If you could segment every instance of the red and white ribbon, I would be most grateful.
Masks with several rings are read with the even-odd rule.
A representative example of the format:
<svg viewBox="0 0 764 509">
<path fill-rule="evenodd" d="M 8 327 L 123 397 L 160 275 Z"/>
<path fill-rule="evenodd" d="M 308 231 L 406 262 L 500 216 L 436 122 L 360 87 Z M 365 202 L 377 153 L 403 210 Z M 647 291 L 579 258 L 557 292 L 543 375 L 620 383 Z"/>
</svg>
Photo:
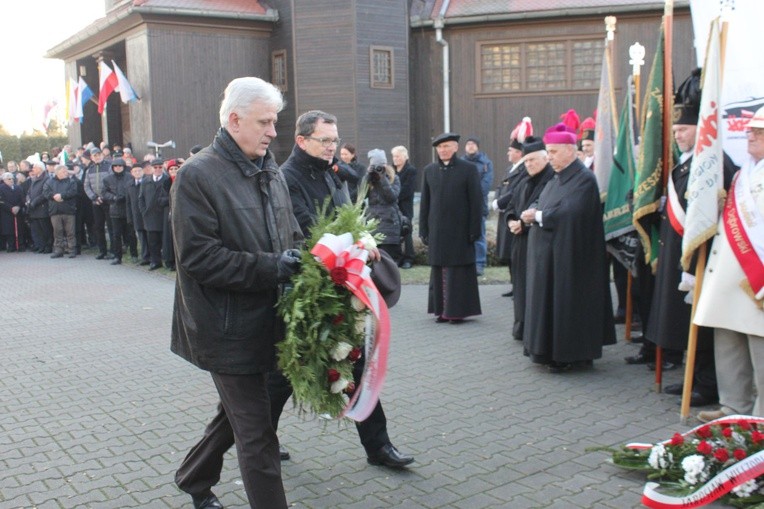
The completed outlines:
<svg viewBox="0 0 764 509">
<path fill-rule="evenodd" d="M 736 174 L 729 191 L 723 214 L 724 226 L 729 244 L 749 282 L 757 299 L 764 299 L 764 216 L 759 210 L 750 188 L 750 176 L 755 166 L 749 162 Z"/>
<path fill-rule="evenodd" d="M 371 311 L 375 320 L 367 320 L 365 348 L 366 362 L 361 380 L 340 417 L 346 417 L 359 422 L 365 420 L 377 404 L 386 374 L 390 334 L 390 323 L 388 309 L 386 304 L 371 278 L 371 270 L 366 264 L 368 252 L 360 242 L 353 242 L 352 234 L 346 233 L 340 235 L 324 234 L 310 252 L 332 274 L 339 272 L 342 284 Z"/>
<path fill-rule="evenodd" d="M 642 504 L 653 509 L 673 509 L 678 508 L 687 509 L 704 506 L 729 493 L 732 489 L 764 474 L 764 450 L 740 461 L 734 463 L 711 479 L 693 493 L 683 496 L 674 496 L 658 493 L 659 484 L 652 482 L 646 484 L 643 491 Z M 727 425 L 734 425 L 744 423 L 764 425 L 764 418 L 740 415 L 730 415 L 696 427 L 683 434 L 683 438 L 693 435 L 701 428 L 710 426 Z M 654 444 L 636 443 L 627 444 L 627 448 L 642 450 L 652 448 Z M 668 439 L 660 443 L 666 445 L 671 443 L 672 439 Z"/>
<path fill-rule="evenodd" d="M 684 230 L 686 214 L 680 203 L 678 195 L 671 177 L 668 178 L 667 199 L 667 216 L 672 227 L 680 236 L 684 236 Z"/>
</svg>

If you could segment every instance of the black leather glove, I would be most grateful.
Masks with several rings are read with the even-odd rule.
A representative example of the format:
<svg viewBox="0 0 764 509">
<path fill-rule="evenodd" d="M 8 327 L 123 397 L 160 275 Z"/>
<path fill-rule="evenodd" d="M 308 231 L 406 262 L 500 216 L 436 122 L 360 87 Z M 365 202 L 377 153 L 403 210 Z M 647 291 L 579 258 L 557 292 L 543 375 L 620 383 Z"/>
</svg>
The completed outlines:
<svg viewBox="0 0 764 509">
<path fill-rule="evenodd" d="M 426 237 L 420 237 L 420 238 L 422 242 L 425 246 L 428 246 L 428 238 Z"/>
<path fill-rule="evenodd" d="M 289 281 L 293 275 L 299 271 L 301 264 L 301 252 L 296 249 L 288 249 L 282 253 L 277 261 L 277 281 L 280 283 L 284 283 Z"/>
</svg>

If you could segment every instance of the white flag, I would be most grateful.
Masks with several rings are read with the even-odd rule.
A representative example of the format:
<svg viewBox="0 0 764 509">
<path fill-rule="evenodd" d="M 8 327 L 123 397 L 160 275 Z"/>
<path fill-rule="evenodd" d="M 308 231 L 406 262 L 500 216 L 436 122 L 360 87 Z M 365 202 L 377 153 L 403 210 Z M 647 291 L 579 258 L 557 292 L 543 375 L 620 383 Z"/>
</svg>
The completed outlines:
<svg viewBox="0 0 764 509">
<path fill-rule="evenodd" d="M 610 42 L 606 41 L 602 63 L 600 88 L 598 98 L 594 145 L 594 172 L 598 185 L 601 201 L 606 201 L 610 177 L 611 169 L 614 162 L 614 146 L 616 126 L 617 122 L 615 118 L 616 113 L 612 77 L 612 69 L 610 55 Z"/>
<path fill-rule="evenodd" d="M 719 18 L 712 21 L 702 80 L 702 95 L 693 158 L 691 162 L 687 193 L 688 201 L 682 246 L 682 266 L 687 270 L 696 249 L 715 234 L 724 198 L 723 181 L 723 152 L 721 138 L 720 110 L 721 84 Z"/>
</svg>

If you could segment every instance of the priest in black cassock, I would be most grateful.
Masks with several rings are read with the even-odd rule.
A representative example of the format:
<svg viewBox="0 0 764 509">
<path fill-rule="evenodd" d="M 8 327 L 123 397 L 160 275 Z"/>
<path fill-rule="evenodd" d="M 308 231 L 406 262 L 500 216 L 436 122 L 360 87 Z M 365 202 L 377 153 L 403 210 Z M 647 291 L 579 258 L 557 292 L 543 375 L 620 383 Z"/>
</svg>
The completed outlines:
<svg viewBox="0 0 764 509">
<path fill-rule="evenodd" d="M 527 282 L 526 271 L 528 260 L 528 237 L 530 226 L 525 224 L 520 218 L 521 212 L 535 206 L 543 189 L 555 173 L 548 161 L 548 156 L 543 140 L 537 137 L 528 136 L 523 144 L 523 175 L 514 189 L 506 211 L 504 215 L 506 224 L 510 233 L 513 237 L 511 249 L 512 278 L 514 291 L 514 322 L 512 334 L 515 340 L 523 341 L 524 320 Z"/>
<path fill-rule="evenodd" d="M 576 155 L 576 135 L 563 124 L 558 124 L 545 131 L 544 140 L 554 174 L 541 193 L 536 206 L 522 212 L 520 218 L 525 223 L 531 225 L 528 241 L 528 254 L 524 341 L 525 349 L 533 362 L 547 365 L 549 370 L 556 373 L 569 369 L 574 365 L 591 366 L 593 360 L 602 357 L 602 345 L 615 344 L 615 333 L 608 278 L 602 212 L 597 183 L 593 173 L 585 167 Z"/>
<path fill-rule="evenodd" d="M 431 272 L 428 303 L 428 313 L 436 314 L 436 322 L 461 323 L 465 317 L 481 314 L 473 243 L 480 238 L 481 230 L 483 199 L 477 167 L 467 161 L 457 157 L 459 134 L 443 133 L 434 139 L 433 144 L 438 155 L 438 161 L 425 167 L 420 204 L 419 232 L 422 242 L 428 246 L 428 262 L 431 266 Z"/>
</svg>

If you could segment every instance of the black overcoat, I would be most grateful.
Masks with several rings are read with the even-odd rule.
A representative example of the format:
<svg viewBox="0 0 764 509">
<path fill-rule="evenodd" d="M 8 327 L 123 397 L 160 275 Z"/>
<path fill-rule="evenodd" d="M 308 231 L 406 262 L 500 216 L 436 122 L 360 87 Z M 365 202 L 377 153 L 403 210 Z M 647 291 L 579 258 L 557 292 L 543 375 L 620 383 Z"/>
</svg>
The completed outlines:
<svg viewBox="0 0 764 509">
<path fill-rule="evenodd" d="M 552 177 L 539 196 L 537 209 L 542 211 L 542 222 L 533 224 L 529 233 L 524 344 L 532 360 L 539 363 L 588 361 L 602 357 L 602 345 L 616 343 L 607 267 L 602 211 L 597 183 L 593 173 L 577 159 Z"/>
<path fill-rule="evenodd" d="M 48 206 L 48 200 L 43 191 L 44 183 L 50 178 L 47 172 L 43 172 L 38 178 L 32 177 L 29 179 L 30 185 L 27 194 L 28 207 L 27 207 L 29 219 L 43 219 L 49 217 Z"/>
<path fill-rule="evenodd" d="M 25 196 L 21 186 L 17 185 L 9 186 L 3 182 L 0 185 L 0 235 L 14 235 L 17 228 L 20 230 L 22 226 L 22 216 L 25 203 Z M 16 216 L 11 211 L 14 206 L 21 207 Z M 13 221 L 15 216 L 18 221 Z"/>
<path fill-rule="evenodd" d="M 514 189 L 528 176 L 523 162 L 508 168 L 506 178 L 502 181 L 502 185 L 497 191 L 497 203 L 499 210 L 497 226 L 497 238 L 496 242 L 497 256 L 501 263 L 506 263 L 510 262 L 513 238 L 514 237 L 509 231 L 505 215 L 512 199 Z"/>
<path fill-rule="evenodd" d="M 141 184 L 138 200 L 141 213 L 143 218 L 145 231 L 160 232 L 164 231 L 165 219 L 167 214 L 168 198 L 164 180 L 170 177 L 163 173 L 161 177 L 158 181 L 154 181 L 153 176 L 145 176 Z"/>
<path fill-rule="evenodd" d="M 678 289 L 683 270 L 680 262 L 682 250 L 682 236 L 674 230 L 670 223 L 664 206 L 661 216 L 660 231 L 660 245 L 655 275 L 655 281 L 646 335 L 652 342 L 664 348 L 678 350 L 686 349 L 688 340 L 690 321 L 691 305 L 685 302 L 686 293 Z M 689 181 L 689 171 L 693 157 L 674 166 L 671 175 L 680 205 L 685 211 L 687 207 L 686 193 Z M 711 328 L 698 327 L 698 349 L 713 348 L 713 332 Z M 724 166 L 724 190 L 729 188 L 732 177 L 737 169 L 725 153 Z"/>
<path fill-rule="evenodd" d="M 127 188 L 126 211 L 128 222 L 132 224 L 134 229 L 137 231 L 145 230 L 143 219 L 139 206 L 139 195 L 142 178 L 136 183 L 135 179 L 131 177 Z"/>
<path fill-rule="evenodd" d="M 513 286 L 514 320 L 513 335 L 517 340 L 522 340 L 527 282 L 526 270 L 527 266 L 527 253 L 529 226 L 522 223 L 522 232 L 513 235 L 507 228 L 508 235 L 512 236 L 511 253 L 512 280 Z M 504 216 L 506 226 L 508 220 L 519 220 L 523 211 L 533 207 L 547 183 L 555 175 L 551 165 L 547 164 L 543 170 L 533 177 L 529 176 L 523 165 L 524 177 L 516 178 L 517 185 L 513 188 L 511 197 Z"/>
<path fill-rule="evenodd" d="M 471 163 L 454 156 L 447 166 L 440 161 L 425 167 L 421 194 L 419 224 L 419 235 L 428 242 L 428 264 L 438 266 L 454 266 L 475 264 L 474 241 L 480 238 L 481 230 L 483 199 L 477 167 Z"/>
</svg>

